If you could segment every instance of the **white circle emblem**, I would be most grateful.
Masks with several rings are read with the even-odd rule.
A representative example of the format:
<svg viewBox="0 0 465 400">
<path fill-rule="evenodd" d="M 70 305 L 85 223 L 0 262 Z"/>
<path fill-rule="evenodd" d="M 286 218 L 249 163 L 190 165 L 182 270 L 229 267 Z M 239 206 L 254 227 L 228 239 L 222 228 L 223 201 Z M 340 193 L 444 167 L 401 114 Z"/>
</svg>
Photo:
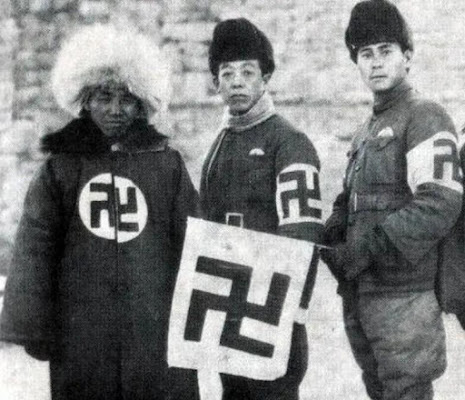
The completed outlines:
<svg viewBox="0 0 465 400">
<path fill-rule="evenodd" d="M 129 179 L 117 176 L 113 176 L 109 173 L 105 173 L 93 177 L 83 188 L 79 197 L 79 213 L 83 223 L 89 231 L 99 237 L 110 240 L 116 240 L 120 243 L 129 241 L 137 237 L 143 230 L 147 222 L 148 212 L 147 204 L 144 196 L 140 189 Z"/>
</svg>

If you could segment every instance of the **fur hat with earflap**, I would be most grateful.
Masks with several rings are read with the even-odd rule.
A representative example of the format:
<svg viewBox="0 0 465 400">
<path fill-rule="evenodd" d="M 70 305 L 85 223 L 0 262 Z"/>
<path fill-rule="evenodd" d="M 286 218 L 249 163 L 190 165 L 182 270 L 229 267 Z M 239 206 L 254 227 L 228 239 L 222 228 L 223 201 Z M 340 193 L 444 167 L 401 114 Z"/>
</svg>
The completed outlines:
<svg viewBox="0 0 465 400">
<path fill-rule="evenodd" d="M 413 43 L 411 31 L 406 21 L 396 6 L 392 3 L 386 0 L 363 0 L 355 5 L 351 13 L 350 20 L 345 33 L 345 41 L 346 45 L 349 50 L 352 61 L 356 63 L 358 50 L 364 46 L 384 42 L 393 42 L 398 43 L 403 51 L 409 50 L 413 51 Z"/>
<path fill-rule="evenodd" d="M 170 72 L 166 59 L 155 44 L 149 38 L 131 27 L 118 27 L 108 24 L 97 24 L 83 28 L 65 41 L 57 56 L 56 62 L 52 72 L 52 90 L 58 105 L 76 117 L 80 114 L 82 107 L 82 95 L 85 89 L 101 85 L 110 79 L 126 85 L 131 93 L 142 100 L 150 118 L 157 112 L 165 110 L 168 104 L 170 93 Z"/>
</svg>

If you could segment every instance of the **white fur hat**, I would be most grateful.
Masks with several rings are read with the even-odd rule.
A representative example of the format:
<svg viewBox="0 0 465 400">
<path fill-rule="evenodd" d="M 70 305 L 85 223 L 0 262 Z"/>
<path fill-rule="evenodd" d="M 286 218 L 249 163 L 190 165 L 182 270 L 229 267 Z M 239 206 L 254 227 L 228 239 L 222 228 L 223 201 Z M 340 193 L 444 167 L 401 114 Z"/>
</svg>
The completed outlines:
<svg viewBox="0 0 465 400">
<path fill-rule="evenodd" d="M 163 111 L 167 106 L 170 94 L 170 70 L 158 47 L 146 36 L 138 32 L 132 27 L 119 28 L 109 24 L 98 24 L 84 27 L 64 43 L 57 56 L 51 79 L 52 91 L 59 106 L 73 115 L 78 116 L 82 106 L 78 100 L 83 88 L 103 83 L 109 71 L 121 82 L 127 85 L 130 92 L 139 98 L 148 106 L 149 118 L 157 111 Z"/>
</svg>

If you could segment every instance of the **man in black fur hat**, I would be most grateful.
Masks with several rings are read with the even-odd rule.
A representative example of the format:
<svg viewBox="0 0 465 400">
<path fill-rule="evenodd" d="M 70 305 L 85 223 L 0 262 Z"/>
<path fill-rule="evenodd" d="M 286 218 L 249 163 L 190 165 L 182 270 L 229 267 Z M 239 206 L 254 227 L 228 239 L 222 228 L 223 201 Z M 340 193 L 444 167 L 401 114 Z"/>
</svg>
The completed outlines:
<svg viewBox="0 0 465 400">
<path fill-rule="evenodd" d="M 455 223 L 461 209 L 462 186 L 457 151 L 457 138 L 453 123 L 443 108 L 437 104 L 419 97 L 407 81 L 413 52 L 413 43 L 408 25 L 393 3 L 382 0 L 367 0 L 359 3 L 353 9 L 345 37 L 352 61 L 357 65 L 363 81 L 374 95 L 373 113 L 355 134 L 349 156 L 343 191 L 337 198 L 332 213 L 325 226 L 325 239 L 335 250 L 322 252 L 322 256 L 339 281 L 339 292 L 342 296 L 345 328 L 355 358 L 363 372 L 363 380 L 370 398 L 380 400 L 428 400 L 433 398 L 433 380 L 442 375 L 446 367 L 445 336 L 440 308 L 434 290 L 439 258 L 439 244 Z"/>
<path fill-rule="evenodd" d="M 255 26 L 245 18 L 222 21 L 215 28 L 209 54 L 209 65 L 216 87 L 226 106 L 224 117 L 220 132 L 209 153 L 204 164 L 201 182 L 201 208 L 206 219 L 216 222 L 240 226 L 244 228 L 318 242 L 322 231 L 322 215 L 319 182 L 320 163 L 316 152 L 309 138 L 276 113 L 271 96 L 267 93 L 267 86 L 275 67 L 272 47 L 267 37 Z M 237 376 L 222 375 L 226 399 L 297 399 L 299 386 L 307 369 L 307 338 L 303 321 L 294 325 L 290 359 L 286 375 L 274 381 L 259 381 Z M 310 295 L 316 271 L 316 259 L 311 267 L 308 287 Z"/>
</svg>

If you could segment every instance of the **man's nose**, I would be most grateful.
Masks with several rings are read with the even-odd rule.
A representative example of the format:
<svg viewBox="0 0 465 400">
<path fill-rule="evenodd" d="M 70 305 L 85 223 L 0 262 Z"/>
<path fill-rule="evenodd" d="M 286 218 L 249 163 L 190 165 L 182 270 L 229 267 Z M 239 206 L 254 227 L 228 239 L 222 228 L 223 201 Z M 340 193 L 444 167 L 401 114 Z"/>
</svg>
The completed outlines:
<svg viewBox="0 0 465 400">
<path fill-rule="evenodd" d="M 110 112 L 114 114 L 117 114 L 121 113 L 122 108 L 121 105 L 121 100 L 117 97 L 115 97 L 111 100 L 110 105 Z"/>
<path fill-rule="evenodd" d="M 234 87 L 240 87 L 242 86 L 244 81 L 242 75 L 239 73 L 235 73 L 233 77 L 232 84 Z"/>
<path fill-rule="evenodd" d="M 372 63 L 373 68 L 380 68 L 383 64 L 383 60 L 382 56 L 378 55 L 374 55 L 376 56 L 373 56 Z"/>
</svg>

